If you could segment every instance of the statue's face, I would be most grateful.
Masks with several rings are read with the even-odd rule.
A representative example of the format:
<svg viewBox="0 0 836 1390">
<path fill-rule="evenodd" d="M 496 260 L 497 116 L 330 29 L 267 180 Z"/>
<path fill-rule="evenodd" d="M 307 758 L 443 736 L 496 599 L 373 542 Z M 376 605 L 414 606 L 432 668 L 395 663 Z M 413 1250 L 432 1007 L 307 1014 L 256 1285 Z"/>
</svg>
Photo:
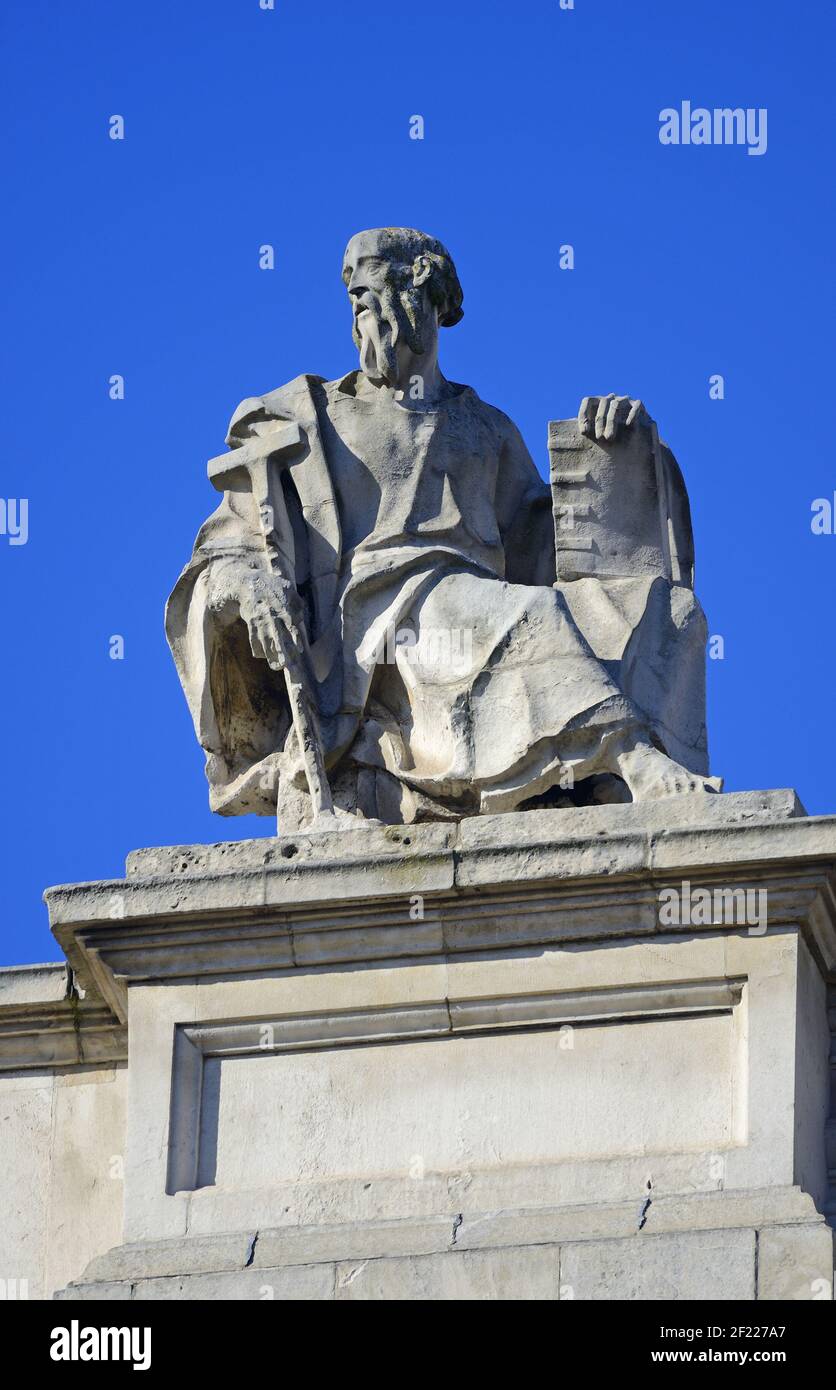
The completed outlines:
<svg viewBox="0 0 836 1390">
<path fill-rule="evenodd" d="M 353 339 L 359 350 L 361 371 L 373 381 L 397 386 L 400 372 L 399 348 L 402 344 L 417 356 L 426 352 L 432 343 L 432 335 L 437 333 L 437 312 L 430 302 L 425 290 L 414 283 L 412 263 L 399 260 L 391 245 L 384 247 L 378 234 L 364 231 L 351 239 L 345 253 L 342 274 L 351 301 L 353 314 Z"/>
</svg>

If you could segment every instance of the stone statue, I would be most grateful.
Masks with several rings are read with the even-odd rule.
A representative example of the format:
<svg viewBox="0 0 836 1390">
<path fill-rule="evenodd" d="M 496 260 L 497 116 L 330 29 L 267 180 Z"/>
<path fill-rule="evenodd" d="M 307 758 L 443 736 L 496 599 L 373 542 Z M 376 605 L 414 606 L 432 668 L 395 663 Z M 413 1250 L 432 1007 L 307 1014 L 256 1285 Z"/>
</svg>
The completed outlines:
<svg viewBox="0 0 836 1390">
<path fill-rule="evenodd" d="M 440 241 L 410 228 L 384 228 L 357 233 L 347 245 L 342 273 L 352 308 L 359 369 L 333 382 L 308 374 L 237 407 L 226 439 L 231 451 L 210 463 L 208 472 L 224 499 L 202 529 L 167 607 L 167 634 L 206 760 L 211 807 L 221 814 L 278 814 L 279 831 L 357 824 L 358 819 L 394 824 L 524 809 L 719 791 L 721 783 L 708 775 L 704 688 L 705 618 L 692 590 L 693 550 L 688 502 L 680 472 L 640 402 L 623 396 L 587 397 L 576 421 L 550 425 L 551 486 L 542 480 L 514 423 L 470 388 L 445 380 L 438 363 L 438 332 L 462 318 L 462 291 L 452 259 Z"/>
</svg>

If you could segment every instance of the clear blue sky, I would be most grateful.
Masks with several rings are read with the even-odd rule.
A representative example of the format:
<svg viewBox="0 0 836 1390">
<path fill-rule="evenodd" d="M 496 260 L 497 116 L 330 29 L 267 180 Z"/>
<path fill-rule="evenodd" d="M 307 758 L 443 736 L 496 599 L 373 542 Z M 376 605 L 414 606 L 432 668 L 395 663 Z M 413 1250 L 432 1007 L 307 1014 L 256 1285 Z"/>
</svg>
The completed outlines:
<svg viewBox="0 0 836 1390">
<path fill-rule="evenodd" d="M 574 414 L 582 394 L 615 391 L 643 397 L 678 456 L 690 490 L 696 530 L 698 591 L 726 658 L 708 663 L 711 764 L 732 789 L 796 786 L 811 813 L 835 811 L 836 737 L 833 732 L 835 537 L 811 534 L 811 500 L 835 491 L 833 379 L 833 66 L 836 38 L 832 0 L 580 0 L 567 12 L 554 0 L 424 0 L 412 6 L 280 0 L 267 12 L 254 0 L 88 0 L 75 5 L 7 0 L 3 25 L 4 295 L 2 495 L 29 498 L 29 543 L 0 546 L 8 661 L 1 692 L 5 780 L 0 964 L 59 958 L 40 898 L 46 884 L 121 875 L 126 852 L 137 846 L 271 834 L 269 820 L 210 816 L 200 753 L 162 632 L 163 603 L 215 498 L 204 473 L 238 401 L 308 371 L 334 377 L 355 365 L 339 259 L 353 230 L 381 224 L 415 224 L 449 244 L 465 287 L 465 320 L 442 338 L 446 375 L 469 384 L 516 419 L 540 468 L 546 467 L 546 421 Z M 753 158 L 741 147 L 661 147 L 658 112 L 687 99 L 696 105 L 768 108 L 768 153 Z M 276 270 L 258 269 L 258 247 L 276 246 Z M 726 400 L 709 400 L 708 378 L 725 375 Z M 125 401 L 108 399 L 108 378 L 125 375 Z M 125 141 L 108 138 L 109 116 L 125 116 Z M 558 269 L 562 243 L 575 246 L 575 271 Z M 425 140 L 408 139 L 409 116 L 424 116 Z M 124 636 L 125 660 L 109 659 L 111 635 Z"/>
</svg>

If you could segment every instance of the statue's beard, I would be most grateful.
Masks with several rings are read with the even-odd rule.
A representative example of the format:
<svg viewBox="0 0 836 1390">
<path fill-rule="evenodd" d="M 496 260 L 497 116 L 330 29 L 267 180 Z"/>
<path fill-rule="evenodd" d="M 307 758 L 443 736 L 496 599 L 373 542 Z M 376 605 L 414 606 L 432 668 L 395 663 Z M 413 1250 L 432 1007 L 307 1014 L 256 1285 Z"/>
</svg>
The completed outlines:
<svg viewBox="0 0 836 1390">
<path fill-rule="evenodd" d="M 424 310 L 420 293 L 415 290 L 399 290 L 386 286 L 369 305 L 360 322 L 356 318 L 353 325 L 353 339 L 359 350 L 361 371 L 374 383 L 382 382 L 394 389 L 399 383 L 399 364 L 398 347 L 403 342 L 414 356 L 421 356 L 426 351 L 429 317 Z"/>
</svg>

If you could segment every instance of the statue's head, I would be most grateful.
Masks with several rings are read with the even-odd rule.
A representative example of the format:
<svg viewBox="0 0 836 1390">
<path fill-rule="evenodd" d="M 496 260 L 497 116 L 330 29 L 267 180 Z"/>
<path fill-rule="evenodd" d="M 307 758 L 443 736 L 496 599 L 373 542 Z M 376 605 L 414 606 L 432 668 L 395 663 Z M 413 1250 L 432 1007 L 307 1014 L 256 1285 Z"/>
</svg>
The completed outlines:
<svg viewBox="0 0 836 1390">
<path fill-rule="evenodd" d="M 342 275 L 353 306 L 353 339 L 359 350 L 361 370 L 373 380 L 395 385 L 399 374 L 399 346 L 404 345 L 417 357 L 429 352 L 435 344 L 439 327 L 454 326 L 462 317 L 462 291 L 452 258 L 441 242 L 415 229 L 390 227 L 361 231 L 351 238 L 344 255 Z"/>
</svg>

